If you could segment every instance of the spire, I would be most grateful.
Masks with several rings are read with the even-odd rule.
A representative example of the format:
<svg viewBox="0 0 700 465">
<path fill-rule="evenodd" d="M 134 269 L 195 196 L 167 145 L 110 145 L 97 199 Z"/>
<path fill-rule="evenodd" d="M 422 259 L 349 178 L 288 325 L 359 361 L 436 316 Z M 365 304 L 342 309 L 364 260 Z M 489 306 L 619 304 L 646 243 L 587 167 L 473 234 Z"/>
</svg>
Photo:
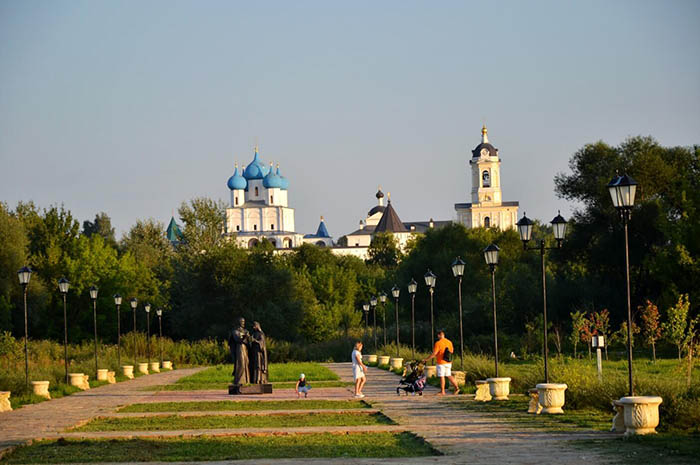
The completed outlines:
<svg viewBox="0 0 700 465">
<path fill-rule="evenodd" d="M 398 216 L 396 212 L 390 202 L 389 202 L 380 220 L 375 228 L 374 232 L 390 232 L 395 233 L 404 232 L 408 232 L 405 226 Z"/>
<path fill-rule="evenodd" d="M 486 125 L 484 124 L 481 131 L 482 135 L 482 143 L 488 143 L 488 134 L 487 136 L 488 131 Z"/>
</svg>

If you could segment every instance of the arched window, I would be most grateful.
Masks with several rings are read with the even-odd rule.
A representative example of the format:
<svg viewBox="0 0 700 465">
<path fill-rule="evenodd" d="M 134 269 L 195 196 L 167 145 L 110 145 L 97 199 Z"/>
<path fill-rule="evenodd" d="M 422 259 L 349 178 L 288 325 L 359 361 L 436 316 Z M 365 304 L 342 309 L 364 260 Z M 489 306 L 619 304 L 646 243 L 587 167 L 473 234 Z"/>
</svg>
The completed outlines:
<svg viewBox="0 0 700 465">
<path fill-rule="evenodd" d="M 273 230 L 275 229 L 275 225 L 273 224 L 271 224 L 270 229 Z"/>
<path fill-rule="evenodd" d="M 256 185 L 255 190 L 255 195 L 256 197 L 259 196 L 259 189 Z"/>
<path fill-rule="evenodd" d="M 290 248 L 292 247 L 292 243 L 290 238 L 286 238 L 283 240 L 283 244 L 284 248 Z"/>
<path fill-rule="evenodd" d="M 317 240 L 316 245 L 320 247 L 325 247 L 326 245 L 324 241 L 318 241 Z"/>
<path fill-rule="evenodd" d="M 276 248 L 277 247 L 277 243 L 275 239 L 270 239 L 269 241 L 272 245 L 272 246 Z"/>
<path fill-rule="evenodd" d="M 254 225 L 254 231 L 257 231 L 257 225 Z"/>
<path fill-rule="evenodd" d="M 259 242 L 256 238 L 252 238 L 254 239 L 250 239 L 248 243 L 248 247 L 251 248 L 257 246 Z"/>
<path fill-rule="evenodd" d="M 489 228 L 491 227 L 490 216 L 489 218 L 488 216 L 484 218 L 484 226 L 485 228 Z"/>
<path fill-rule="evenodd" d="M 490 177 L 488 170 L 484 170 L 482 174 L 482 187 L 490 187 L 491 182 Z"/>
<path fill-rule="evenodd" d="M 236 230 L 239 231 L 240 231 L 240 225 L 236 225 Z"/>
</svg>

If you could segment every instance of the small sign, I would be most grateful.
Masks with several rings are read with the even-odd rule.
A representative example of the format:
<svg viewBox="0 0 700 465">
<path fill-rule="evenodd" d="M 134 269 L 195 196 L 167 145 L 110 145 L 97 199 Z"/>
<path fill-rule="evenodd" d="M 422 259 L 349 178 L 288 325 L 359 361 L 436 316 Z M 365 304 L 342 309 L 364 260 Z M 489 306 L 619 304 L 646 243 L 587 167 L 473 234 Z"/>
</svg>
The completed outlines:
<svg viewBox="0 0 700 465">
<path fill-rule="evenodd" d="M 592 339 L 592 347 L 595 348 L 604 348 L 605 346 L 605 337 L 601 335 L 597 335 L 599 336 L 593 336 Z"/>
</svg>

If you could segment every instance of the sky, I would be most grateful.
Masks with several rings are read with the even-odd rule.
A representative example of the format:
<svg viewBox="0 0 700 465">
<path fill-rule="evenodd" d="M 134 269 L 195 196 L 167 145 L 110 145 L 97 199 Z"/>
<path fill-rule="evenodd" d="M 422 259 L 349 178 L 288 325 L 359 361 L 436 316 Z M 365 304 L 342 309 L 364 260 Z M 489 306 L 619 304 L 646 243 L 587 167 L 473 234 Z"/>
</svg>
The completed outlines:
<svg viewBox="0 0 700 465">
<path fill-rule="evenodd" d="M 12 208 L 20 201 L 32 201 L 42 207 L 63 203 L 81 222 L 104 210 L 111 218 L 119 237 L 139 219 L 153 218 L 166 224 L 182 202 L 201 196 L 230 201 L 226 182 L 235 166 L 250 163 L 257 141 L 263 161 L 277 163 L 290 182 L 289 204 L 296 209 L 297 232 L 315 233 L 321 214 L 335 239 L 354 230 L 375 202 L 377 186 L 391 193 L 392 203 L 403 221 L 455 219 L 454 203 L 470 201 L 469 159 L 485 122 L 491 143 L 500 150 L 503 200 L 517 200 L 529 217 L 549 222 L 560 209 L 566 217 L 577 206 L 555 196 L 553 178 L 568 169 L 569 157 L 586 144 L 600 140 L 616 145 L 633 135 L 650 135 L 666 146 L 700 144 L 700 1 L 559 1 L 439 2 L 387 1 L 319 2 L 149 1 L 73 1 L 0 0 L 0 199 Z"/>
</svg>

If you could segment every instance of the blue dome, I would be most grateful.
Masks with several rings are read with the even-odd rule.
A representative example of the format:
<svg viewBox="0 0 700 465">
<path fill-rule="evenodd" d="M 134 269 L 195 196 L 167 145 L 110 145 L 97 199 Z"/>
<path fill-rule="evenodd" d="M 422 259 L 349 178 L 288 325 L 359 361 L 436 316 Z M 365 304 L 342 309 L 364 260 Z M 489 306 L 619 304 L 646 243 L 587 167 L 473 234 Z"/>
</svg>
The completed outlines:
<svg viewBox="0 0 700 465">
<path fill-rule="evenodd" d="M 239 189 L 246 189 L 247 186 L 247 182 L 245 178 L 239 174 L 237 165 L 234 172 L 234 173 L 229 179 L 227 185 L 230 190 Z"/>
<path fill-rule="evenodd" d="M 243 175 L 247 180 L 256 179 L 262 179 L 270 172 L 270 168 L 264 165 L 260 159 L 257 147 L 256 146 L 253 160 L 246 168 L 243 173 Z"/>
<path fill-rule="evenodd" d="M 266 188 L 282 188 L 282 179 L 277 173 L 273 172 L 272 168 L 270 166 L 269 173 L 263 178 L 263 186 Z"/>
<path fill-rule="evenodd" d="M 281 176 L 279 167 L 278 165 L 276 172 L 277 176 L 279 176 L 281 180 L 281 189 L 286 190 L 287 190 L 289 186 L 289 182 L 288 179 L 282 176 Z"/>
</svg>

